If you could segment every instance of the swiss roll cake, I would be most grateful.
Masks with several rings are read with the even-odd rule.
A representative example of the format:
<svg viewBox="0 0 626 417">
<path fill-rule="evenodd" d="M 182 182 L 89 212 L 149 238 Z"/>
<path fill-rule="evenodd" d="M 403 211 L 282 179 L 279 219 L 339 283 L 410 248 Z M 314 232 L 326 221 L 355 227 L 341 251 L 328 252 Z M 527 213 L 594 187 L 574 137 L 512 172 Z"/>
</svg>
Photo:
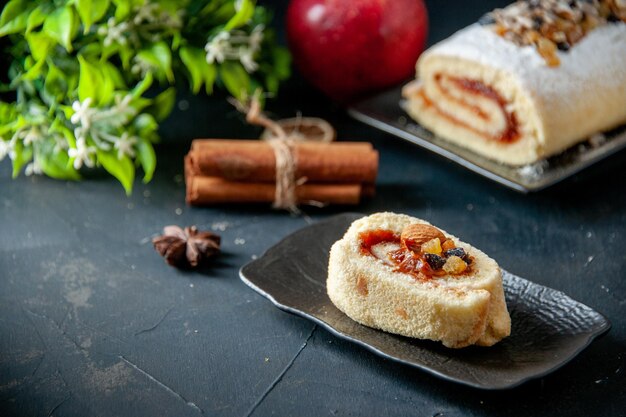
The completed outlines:
<svg viewBox="0 0 626 417">
<path fill-rule="evenodd" d="M 525 165 L 561 152 L 597 133 L 609 130 L 626 123 L 626 0 L 584 1 L 537 0 L 518 2 L 489 14 L 478 23 L 471 25 L 427 50 L 417 62 L 417 79 L 405 86 L 406 111 L 420 124 L 442 138 L 496 161 L 511 165 Z"/>
<path fill-rule="evenodd" d="M 402 214 L 383 212 L 361 218 L 352 223 L 342 238 L 333 244 L 330 252 L 327 282 L 327 293 L 335 306 L 353 320 L 365 326 L 409 337 L 437 341 L 450 348 L 460 348 L 473 345 L 492 346 L 511 333 L 511 321 L 506 305 L 500 268 L 497 263 L 483 252 L 423 220 Z"/>
</svg>

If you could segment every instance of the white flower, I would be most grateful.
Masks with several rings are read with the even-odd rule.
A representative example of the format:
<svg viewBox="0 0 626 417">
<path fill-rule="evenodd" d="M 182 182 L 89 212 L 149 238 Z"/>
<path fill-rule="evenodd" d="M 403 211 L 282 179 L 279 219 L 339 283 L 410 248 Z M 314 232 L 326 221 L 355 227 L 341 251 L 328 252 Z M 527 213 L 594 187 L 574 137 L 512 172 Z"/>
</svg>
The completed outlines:
<svg viewBox="0 0 626 417">
<path fill-rule="evenodd" d="M 74 129 L 74 135 L 77 140 L 86 140 L 87 134 L 87 133 L 84 128 L 78 127 Z"/>
<path fill-rule="evenodd" d="M 137 10 L 137 12 L 133 20 L 134 24 L 138 25 L 144 22 L 149 23 L 153 23 L 157 21 L 156 11 L 159 7 L 159 4 L 148 3 L 144 2 Z"/>
<path fill-rule="evenodd" d="M 226 57 L 227 52 L 230 50 L 231 46 L 229 41 L 230 37 L 230 33 L 226 31 L 223 31 L 219 33 L 211 40 L 205 45 L 205 49 L 207 53 L 206 58 L 207 63 L 212 64 L 217 61 L 218 63 L 222 63 Z"/>
<path fill-rule="evenodd" d="M 53 149 L 53 154 L 57 154 L 62 151 L 64 151 L 68 149 L 68 145 L 66 139 L 62 136 L 57 134 L 57 135 L 52 136 L 55 141 L 55 145 Z"/>
<path fill-rule="evenodd" d="M 73 165 L 76 170 L 80 169 L 83 164 L 88 167 L 93 167 L 94 163 L 90 156 L 96 152 L 96 149 L 93 147 L 87 146 L 85 141 L 82 137 L 76 140 L 76 148 L 70 148 L 68 151 L 68 155 L 70 158 L 74 158 Z"/>
<path fill-rule="evenodd" d="M 239 58 L 241 63 L 245 69 L 248 73 L 252 73 L 258 69 L 258 65 L 255 60 L 253 56 L 254 52 L 251 48 L 243 47 L 243 46 L 239 48 Z"/>
<path fill-rule="evenodd" d="M 25 175 L 28 176 L 35 175 L 39 175 L 43 172 L 36 158 L 33 161 L 26 166 L 25 171 Z"/>
<path fill-rule="evenodd" d="M 43 137 L 40 130 L 37 126 L 34 126 L 29 128 L 23 128 L 15 133 L 15 137 L 22 139 L 25 146 L 28 146 L 39 140 Z"/>
<path fill-rule="evenodd" d="M 97 32 L 100 36 L 105 36 L 103 43 L 105 47 L 111 46 L 114 42 L 123 45 L 127 44 L 127 40 L 123 33 L 128 30 L 129 26 L 127 22 L 122 22 L 118 25 L 116 25 L 115 19 L 116 18 L 112 17 L 108 19 L 106 26 L 100 26 Z"/>
<path fill-rule="evenodd" d="M 264 31 L 264 26 L 262 25 L 257 25 L 252 31 L 248 40 L 250 49 L 253 51 L 257 51 L 260 49 L 264 36 L 263 29 Z"/>
<path fill-rule="evenodd" d="M 131 104 L 132 97 L 129 93 L 122 98 L 121 99 L 119 95 L 115 97 L 115 105 L 111 109 L 115 120 L 111 120 L 111 123 L 116 126 L 119 126 L 126 123 L 133 117 L 137 114 L 137 110 L 129 105 Z"/>
<path fill-rule="evenodd" d="M 129 107 L 129 105 L 132 99 L 132 95 L 130 94 L 126 94 L 122 99 L 120 95 L 115 96 L 115 106 L 117 111 L 121 113 L 124 113 L 128 111 Z"/>
<path fill-rule="evenodd" d="M 12 148 L 9 142 L 0 137 L 0 162 L 4 159 L 6 155 L 10 155 Z"/>
<path fill-rule="evenodd" d="M 72 104 L 72 108 L 74 112 L 70 119 L 72 124 L 79 125 L 87 131 L 91 126 L 93 117 L 96 113 L 96 110 L 90 107 L 92 101 L 92 97 L 88 97 L 82 102 L 76 101 Z"/>
<path fill-rule="evenodd" d="M 133 74 L 141 76 L 143 79 L 148 73 L 152 72 L 155 68 L 148 62 L 135 56 L 133 59 L 133 64 L 131 68 L 131 71 Z"/>
<path fill-rule="evenodd" d="M 42 135 L 38 127 L 34 126 L 36 127 L 32 127 L 23 133 L 26 133 L 22 136 L 23 138 L 23 142 L 25 146 L 31 145 L 42 138 Z"/>
<path fill-rule="evenodd" d="M 127 132 L 123 132 L 120 138 L 117 139 L 114 143 L 114 148 L 118 150 L 117 156 L 119 160 L 125 155 L 132 157 L 136 156 L 133 147 L 137 142 L 137 140 L 135 137 L 129 136 Z"/>
</svg>

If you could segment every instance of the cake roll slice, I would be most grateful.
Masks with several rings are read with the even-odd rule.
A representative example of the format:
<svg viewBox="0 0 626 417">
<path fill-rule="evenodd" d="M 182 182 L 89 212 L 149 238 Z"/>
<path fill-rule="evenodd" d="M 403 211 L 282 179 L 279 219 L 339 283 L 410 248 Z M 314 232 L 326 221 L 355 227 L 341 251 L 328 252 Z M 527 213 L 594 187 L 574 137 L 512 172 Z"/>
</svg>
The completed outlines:
<svg viewBox="0 0 626 417">
<path fill-rule="evenodd" d="M 417 62 L 417 78 L 403 89 L 407 112 L 419 123 L 439 136 L 493 160 L 510 165 L 525 165 L 558 153 L 595 134 L 626 123 L 626 3 L 622 0 L 583 1 L 536 0 L 518 2 L 490 14 L 485 21 L 468 27 L 427 50 Z"/>
<path fill-rule="evenodd" d="M 374 214 L 354 221 L 343 237 L 333 245 L 330 252 L 327 282 L 327 292 L 334 305 L 352 319 L 366 326 L 410 337 L 438 341 L 447 347 L 460 348 L 472 345 L 491 346 L 511 334 L 511 321 L 506 305 L 500 269 L 495 261 L 479 250 L 420 219 L 406 215 L 386 212 Z"/>
</svg>

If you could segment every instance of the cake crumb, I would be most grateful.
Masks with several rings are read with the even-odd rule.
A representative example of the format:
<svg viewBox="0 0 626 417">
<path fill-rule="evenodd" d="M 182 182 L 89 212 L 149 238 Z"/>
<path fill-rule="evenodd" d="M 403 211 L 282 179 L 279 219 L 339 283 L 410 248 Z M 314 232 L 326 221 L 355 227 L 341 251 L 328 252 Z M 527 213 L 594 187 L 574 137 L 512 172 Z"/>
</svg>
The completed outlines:
<svg viewBox="0 0 626 417">
<path fill-rule="evenodd" d="M 222 221 L 220 222 L 213 222 L 211 226 L 212 231 L 213 230 L 220 231 L 225 231 L 230 225 L 230 223 L 226 221 Z"/>
<path fill-rule="evenodd" d="M 521 167 L 517 170 L 519 175 L 528 179 L 537 179 L 541 177 L 544 173 L 550 164 L 545 160 L 534 163 L 526 165 Z"/>
<path fill-rule="evenodd" d="M 606 142 L 607 138 L 603 133 L 597 133 L 593 135 L 587 140 L 592 148 L 597 148 L 604 144 Z"/>
</svg>

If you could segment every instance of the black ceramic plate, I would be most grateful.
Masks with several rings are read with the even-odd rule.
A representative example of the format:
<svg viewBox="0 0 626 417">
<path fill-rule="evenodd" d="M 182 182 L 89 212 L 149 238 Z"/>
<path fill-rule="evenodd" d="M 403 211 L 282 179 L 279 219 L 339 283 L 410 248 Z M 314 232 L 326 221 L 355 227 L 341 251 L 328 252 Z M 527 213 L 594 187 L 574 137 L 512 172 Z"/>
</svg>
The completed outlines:
<svg viewBox="0 0 626 417">
<path fill-rule="evenodd" d="M 270 249 L 261 257 L 244 266 L 240 271 L 241 280 L 282 309 L 314 321 L 337 336 L 354 342 L 381 356 L 422 369 L 442 378 L 483 389 L 501 389 L 513 387 L 531 379 L 548 374 L 571 360 L 595 338 L 609 329 L 611 323 L 601 314 L 558 291 L 531 282 L 504 271 L 503 275 L 507 304 L 512 318 L 512 335 L 492 347 L 472 347 L 461 349 L 449 349 L 438 343 L 402 337 L 360 325 L 349 318 L 333 305 L 327 295 L 325 287 L 329 249 L 334 242 L 343 236 L 351 222 L 364 215 L 358 214 L 342 214 L 297 231 Z"/>
<path fill-rule="evenodd" d="M 487 159 L 473 152 L 439 138 L 413 121 L 401 107 L 401 86 L 354 104 L 349 110 L 349 114 L 358 120 L 429 150 L 457 163 L 485 177 L 521 192 L 537 191 L 556 183 L 626 147 L 626 126 L 605 133 L 602 140 L 593 144 L 589 141 L 576 145 L 560 154 L 524 167 L 510 167 Z"/>
</svg>

